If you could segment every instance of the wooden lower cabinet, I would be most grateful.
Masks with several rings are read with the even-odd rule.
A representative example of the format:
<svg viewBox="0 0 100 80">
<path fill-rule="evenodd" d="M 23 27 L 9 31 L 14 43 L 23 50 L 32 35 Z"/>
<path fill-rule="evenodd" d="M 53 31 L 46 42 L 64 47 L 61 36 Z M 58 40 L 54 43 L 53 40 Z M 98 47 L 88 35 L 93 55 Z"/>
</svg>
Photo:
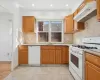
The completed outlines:
<svg viewBox="0 0 100 80">
<path fill-rule="evenodd" d="M 100 56 L 94 55 L 91 53 L 86 53 L 85 58 L 85 80 L 100 80 Z"/>
<path fill-rule="evenodd" d="M 55 58 L 56 54 L 55 56 L 55 50 L 49 50 L 49 62 L 47 63 L 54 64 L 55 64 Z"/>
<path fill-rule="evenodd" d="M 49 51 L 47 50 L 41 50 L 41 64 L 48 64 L 49 63 L 49 59 L 50 55 L 49 57 Z"/>
<path fill-rule="evenodd" d="M 62 55 L 60 56 L 62 56 L 61 60 L 62 62 L 60 63 L 64 64 L 69 63 L 69 47 L 65 46 L 63 46 L 62 51 Z"/>
<path fill-rule="evenodd" d="M 62 53 L 62 50 L 54 50 L 56 51 L 55 56 L 55 64 L 61 64 L 61 60 L 62 56 L 61 57 Z"/>
<path fill-rule="evenodd" d="M 100 80 L 100 67 L 98 67 L 91 63 L 87 62 L 86 63 L 86 79 L 84 80 Z"/>
<path fill-rule="evenodd" d="M 69 56 L 68 47 L 64 46 L 41 46 L 41 64 L 65 64 L 69 62 Z"/>
<path fill-rule="evenodd" d="M 28 46 L 24 46 L 20 45 L 22 46 L 18 46 L 18 63 L 21 64 L 28 64 Z"/>
</svg>

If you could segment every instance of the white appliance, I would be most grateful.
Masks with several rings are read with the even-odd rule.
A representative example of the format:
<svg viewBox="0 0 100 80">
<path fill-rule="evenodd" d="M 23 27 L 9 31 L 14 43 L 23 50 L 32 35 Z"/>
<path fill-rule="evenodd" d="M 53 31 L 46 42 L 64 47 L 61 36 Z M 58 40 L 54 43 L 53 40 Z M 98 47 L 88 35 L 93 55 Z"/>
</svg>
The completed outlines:
<svg viewBox="0 0 100 80">
<path fill-rule="evenodd" d="M 88 3 L 87 3 L 85 7 L 74 17 L 74 21 L 75 20 L 78 22 L 83 22 L 87 20 L 88 18 L 89 20 L 90 15 L 92 17 L 96 15 L 96 8 L 97 10 L 96 5 L 96 1 L 92 1 Z"/>
<path fill-rule="evenodd" d="M 92 50 L 98 52 L 100 52 L 100 37 L 91 37 L 89 38 L 83 38 L 83 41 L 82 39 L 83 44 L 81 45 L 74 45 L 70 46 L 69 51 L 70 52 L 69 57 L 69 69 L 75 79 L 76 80 L 84 80 L 84 49 L 87 49 Z"/>
<path fill-rule="evenodd" d="M 28 61 L 29 65 L 38 66 L 40 66 L 40 46 L 28 46 L 28 54 L 29 52 L 28 57 Z"/>
<path fill-rule="evenodd" d="M 71 46 L 70 49 L 69 62 L 69 69 L 75 79 L 76 80 L 83 80 L 83 73 L 82 75 L 83 69 L 83 65 L 84 67 L 83 60 L 83 55 L 84 51 L 83 50 L 76 47 Z"/>
</svg>

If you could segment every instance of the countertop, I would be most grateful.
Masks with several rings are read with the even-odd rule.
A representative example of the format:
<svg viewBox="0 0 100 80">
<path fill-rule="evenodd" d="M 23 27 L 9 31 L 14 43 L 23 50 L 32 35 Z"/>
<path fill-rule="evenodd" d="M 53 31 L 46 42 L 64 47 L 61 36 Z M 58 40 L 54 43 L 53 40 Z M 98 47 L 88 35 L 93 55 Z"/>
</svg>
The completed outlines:
<svg viewBox="0 0 100 80">
<path fill-rule="evenodd" d="M 41 44 L 36 43 L 38 44 L 19 44 L 22 45 L 32 46 L 36 46 L 47 45 L 53 45 L 51 46 L 56 45 L 60 46 L 58 45 L 66 46 L 70 46 L 74 44 L 71 44 L 62 43 L 58 43 L 54 44 L 56 43 L 52 44 L 51 44 L 39 43 Z"/>
<path fill-rule="evenodd" d="M 54 46 L 52 45 L 57 45 L 60 46 L 58 45 L 66 46 L 70 46 L 74 44 L 61 43 L 58 43 L 54 44 L 56 43 L 52 44 L 51 44 L 39 43 L 41 44 L 36 43 L 38 44 L 20 44 L 20 45 L 33 46 L 38 46 L 45 45 L 49 45 Z M 95 50 L 95 51 L 88 49 L 84 49 L 84 51 L 89 53 L 92 54 L 99 56 L 100 56 L 100 50 Z"/>
<path fill-rule="evenodd" d="M 100 50 L 96 50 L 98 51 L 94 50 L 96 51 L 85 49 L 84 50 L 84 51 L 89 53 L 92 54 L 99 56 L 100 56 Z"/>
</svg>

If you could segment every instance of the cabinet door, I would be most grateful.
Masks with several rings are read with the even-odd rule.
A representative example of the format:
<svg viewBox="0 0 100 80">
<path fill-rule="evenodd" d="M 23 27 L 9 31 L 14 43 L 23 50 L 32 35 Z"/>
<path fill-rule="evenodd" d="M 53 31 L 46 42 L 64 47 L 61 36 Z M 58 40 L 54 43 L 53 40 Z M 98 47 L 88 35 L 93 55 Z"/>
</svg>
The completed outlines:
<svg viewBox="0 0 100 80">
<path fill-rule="evenodd" d="M 97 18 L 100 23 L 100 0 L 96 0 L 97 4 Z"/>
<path fill-rule="evenodd" d="M 61 54 L 62 56 L 62 50 L 56 50 L 55 57 L 55 64 L 61 64 L 62 62 L 61 61 L 61 56 L 62 58 Z"/>
<path fill-rule="evenodd" d="M 18 54 L 19 52 L 18 59 L 19 64 L 28 64 L 28 46 L 19 46 L 18 49 Z"/>
<path fill-rule="evenodd" d="M 73 27 L 74 29 L 73 24 L 73 14 L 68 16 L 65 18 L 65 33 L 73 33 Z"/>
<path fill-rule="evenodd" d="M 40 46 L 29 46 L 28 49 L 28 63 L 30 64 L 34 64 L 39 65 L 40 63 Z"/>
<path fill-rule="evenodd" d="M 86 63 L 86 75 L 85 73 L 86 79 L 84 80 L 100 80 L 100 68 L 96 66 L 91 63 L 90 64 L 87 60 Z"/>
<path fill-rule="evenodd" d="M 22 28 L 23 32 L 34 32 L 34 30 L 35 18 L 32 16 L 23 16 L 22 18 L 23 22 L 22 20 L 23 24 L 23 27 Z"/>
<path fill-rule="evenodd" d="M 62 61 L 62 65 L 63 64 L 69 63 L 69 47 L 64 46 L 63 48 L 62 46 L 62 55 L 61 53 L 62 57 L 62 59 L 61 57 Z"/>
<path fill-rule="evenodd" d="M 49 54 L 50 53 L 49 50 L 41 50 L 41 64 L 49 64 L 50 61 L 49 58 L 50 57 Z"/>
<path fill-rule="evenodd" d="M 49 64 L 55 64 L 55 50 L 49 50 Z"/>
</svg>

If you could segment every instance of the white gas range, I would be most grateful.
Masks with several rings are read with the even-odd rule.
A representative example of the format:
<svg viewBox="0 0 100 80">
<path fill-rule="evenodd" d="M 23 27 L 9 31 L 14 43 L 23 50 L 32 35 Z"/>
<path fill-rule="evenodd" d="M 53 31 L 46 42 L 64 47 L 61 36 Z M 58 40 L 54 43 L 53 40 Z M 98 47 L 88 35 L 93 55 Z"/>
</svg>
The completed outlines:
<svg viewBox="0 0 100 80">
<path fill-rule="evenodd" d="M 75 79 L 76 80 L 85 80 L 84 77 L 84 50 L 88 49 L 89 50 L 97 52 L 100 52 L 100 37 L 91 37 L 89 38 L 85 38 L 81 41 L 85 44 L 79 45 L 74 45 L 70 46 L 69 51 L 70 55 L 69 53 L 69 69 Z"/>
</svg>

